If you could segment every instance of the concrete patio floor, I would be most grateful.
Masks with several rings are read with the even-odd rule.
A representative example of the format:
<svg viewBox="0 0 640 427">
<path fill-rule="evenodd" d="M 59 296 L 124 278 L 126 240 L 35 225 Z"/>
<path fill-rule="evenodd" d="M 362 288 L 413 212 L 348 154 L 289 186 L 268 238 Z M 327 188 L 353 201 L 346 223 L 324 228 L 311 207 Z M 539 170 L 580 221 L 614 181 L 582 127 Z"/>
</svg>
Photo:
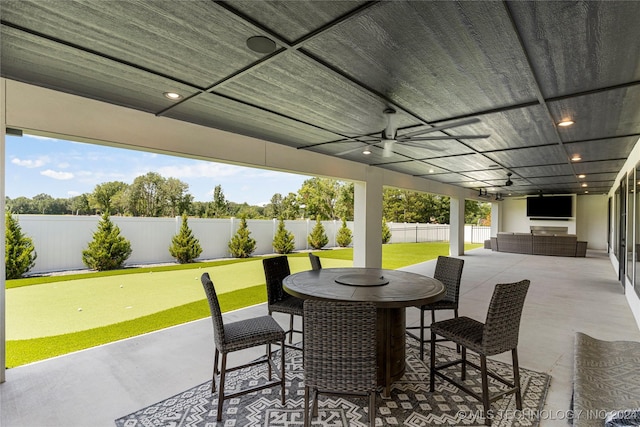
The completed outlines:
<svg viewBox="0 0 640 427">
<path fill-rule="evenodd" d="M 54 426 L 75 427 L 114 426 L 115 419 L 171 396 L 208 380 L 212 374 L 213 345 L 211 320 L 207 318 L 145 335 L 8 370 L 6 383 L 0 384 L 0 425 L 4 427 L 37 427 Z M 541 426 L 568 426 L 565 416 L 571 400 L 574 334 L 579 331 L 604 340 L 640 340 L 640 333 L 607 254 L 599 251 L 588 251 L 586 258 L 568 258 L 499 253 L 484 249 L 476 249 L 462 256 L 465 261 L 461 287 L 460 314 L 484 321 L 494 284 L 530 279 L 531 284 L 525 305 L 520 332 L 519 358 L 521 367 L 549 373 L 552 378 Z M 266 305 L 262 304 L 226 314 L 225 321 L 231 321 L 267 313 Z M 236 364 L 258 357 L 261 349 L 231 354 L 230 363 Z M 431 276 L 435 265 L 435 259 L 403 269 Z M 407 309 L 407 324 L 417 324 L 419 310 Z M 286 327 L 288 316 L 276 314 L 275 318 Z M 511 357 L 508 353 L 494 358 L 508 362 Z"/>
</svg>

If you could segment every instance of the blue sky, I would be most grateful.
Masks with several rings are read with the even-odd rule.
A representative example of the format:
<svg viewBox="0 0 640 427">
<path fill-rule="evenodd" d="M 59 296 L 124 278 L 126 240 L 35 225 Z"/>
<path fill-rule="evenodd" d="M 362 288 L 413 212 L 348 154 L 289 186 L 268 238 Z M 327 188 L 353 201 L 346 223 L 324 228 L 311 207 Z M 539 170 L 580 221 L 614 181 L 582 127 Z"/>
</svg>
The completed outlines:
<svg viewBox="0 0 640 427">
<path fill-rule="evenodd" d="M 16 198 L 20 196 L 31 197 L 41 193 L 48 194 L 55 198 L 67 198 L 84 193 L 91 193 L 97 184 L 112 181 L 120 181 L 131 184 L 136 177 L 151 171 L 156 172 L 166 178 L 174 177 L 188 184 L 195 201 L 211 201 L 215 185 L 221 185 L 226 199 L 238 203 L 246 202 L 252 205 L 267 204 L 274 193 L 286 194 L 297 191 L 308 176 L 298 175 L 203 161 L 139 151 L 26 135 L 22 137 L 6 136 L 5 191 L 7 197 Z"/>
</svg>

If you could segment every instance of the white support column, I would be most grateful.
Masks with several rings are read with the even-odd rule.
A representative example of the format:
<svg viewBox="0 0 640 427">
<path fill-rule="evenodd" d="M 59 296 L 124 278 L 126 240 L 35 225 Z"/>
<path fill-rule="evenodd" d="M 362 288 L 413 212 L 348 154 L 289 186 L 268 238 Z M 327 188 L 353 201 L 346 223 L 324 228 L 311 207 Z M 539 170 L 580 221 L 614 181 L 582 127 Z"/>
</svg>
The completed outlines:
<svg viewBox="0 0 640 427">
<path fill-rule="evenodd" d="M 382 200 L 383 196 L 382 171 L 377 168 L 369 167 L 367 171 L 366 182 L 355 182 L 354 188 L 354 267 L 380 268 L 382 264 Z"/>
<path fill-rule="evenodd" d="M 464 255 L 464 230 L 465 208 L 465 202 L 464 195 L 459 192 L 456 196 L 450 198 L 450 256 L 459 256 Z"/>
<path fill-rule="evenodd" d="M 5 157 L 6 107 L 6 80 L 2 79 L 0 82 L 0 165 L 2 165 L 2 173 L 0 173 L 0 212 L 1 216 L 0 223 L 0 245 L 3 249 L 0 259 L 0 383 L 5 382 L 6 356 L 6 294 L 5 261 L 4 254 L 6 250 L 5 199 Z"/>
<path fill-rule="evenodd" d="M 500 203 L 494 201 L 491 205 L 491 236 L 497 236 L 497 234 L 501 229 Z"/>
</svg>

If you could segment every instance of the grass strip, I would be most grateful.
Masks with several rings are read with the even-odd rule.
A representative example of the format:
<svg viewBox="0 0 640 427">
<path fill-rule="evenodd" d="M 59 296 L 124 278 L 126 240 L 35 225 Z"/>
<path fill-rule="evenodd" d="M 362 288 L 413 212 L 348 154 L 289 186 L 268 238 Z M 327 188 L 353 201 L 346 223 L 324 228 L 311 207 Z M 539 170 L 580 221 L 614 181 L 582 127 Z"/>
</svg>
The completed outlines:
<svg viewBox="0 0 640 427">
<path fill-rule="evenodd" d="M 128 321 L 118 323 L 103 327 L 67 334 L 24 340 L 7 341 L 7 368 L 11 368 L 41 360 L 136 336 L 210 316 L 210 310 L 206 299 L 201 300 Z M 219 299 L 222 311 L 226 312 L 249 306 L 266 302 L 266 289 L 264 284 L 219 295 Z"/>
<path fill-rule="evenodd" d="M 135 336 L 210 316 L 208 302 L 204 299 L 127 321 L 73 333 L 23 340 L 7 341 L 7 368 L 14 367 Z M 133 274 L 213 267 L 251 261 L 255 261 L 256 257 L 246 259 L 237 259 L 165 266 L 137 268 L 71 275 L 27 278 L 7 281 L 7 288 L 26 286 L 62 281 L 129 274 Z M 405 243 L 383 245 L 383 268 L 395 269 L 436 258 L 440 255 L 449 255 L 449 242 Z M 222 310 L 224 312 L 266 302 L 266 289 L 264 285 L 258 285 L 220 294 L 219 298 Z M 313 252 L 323 258 L 353 260 L 353 248 L 346 248 L 338 250 L 326 250 Z M 465 251 L 480 247 L 482 244 L 465 244 Z M 308 257 L 307 253 L 297 253 L 287 255 L 293 257 Z"/>
<path fill-rule="evenodd" d="M 228 259 L 212 261 L 160 266 L 148 267 L 135 267 L 115 270 L 91 272 L 53 276 L 37 276 L 8 280 L 6 282 L 6 289 L 17 288 L 27 286 L 73 280 L 115 276 L 133 274 L 182 270 L 213 267 L 246 262 L 256 260 L 255 256 L 254 258 L 236 259 Z"/>
</svg>

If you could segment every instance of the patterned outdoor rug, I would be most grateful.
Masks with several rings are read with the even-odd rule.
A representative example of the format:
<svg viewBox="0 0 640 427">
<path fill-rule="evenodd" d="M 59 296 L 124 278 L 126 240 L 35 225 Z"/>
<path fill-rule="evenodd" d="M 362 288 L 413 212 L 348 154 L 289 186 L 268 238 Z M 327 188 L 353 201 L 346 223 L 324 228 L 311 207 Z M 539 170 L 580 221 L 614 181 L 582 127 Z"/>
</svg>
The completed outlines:
<svg viewBox="0 0 640 427">
<path fill-rule="evenodd" d="M 280 405 L 280 387 L 274 387 L 224 402 L 223 422 L 216 424 L 217 393 L 211 394 L 211 380 L 163 401 L 116 420 L 117 427 L 210 427 L 218 425 L 231 426 L 290 427 L 303 425 L 304 388 L 301 351 L 286 349 L 286 407 Z M 417 341 L 407 337 L 407 365 L 405 375 L 393 385 L 390 399 L 384 399 L 378 394 L 377 403 L 376 426 L 398 425 L 409 426 L 445 425 L 454 426 L 484 426 L 484 420 L 481 416 L 482 404 L 444 381 L 436 378 L 435 393 L 429 393 L 428 351 L 425 355 L 426 364 L 419 359 Z M 523 397 L 523 411 L 516 411 L 514 394 L 491 404 L 494 411 L 493 426 L 525 427 L 539 425 L 536 415 L 543 406 L 550 379 L 549 375 L 520 368 L 520 374 Z M 312 420 L 314 426 L 348 427 L 368 425 L 367 406 L 366 398 L 352 398 L 320 394 L 319 417 Z M 266 366 L 261 365 L 229 373 L 227 377 L 227 387 L 228 393 L 234 386 L 267 381 Z M 480 393 L 481 383 L 479 373 L 471 367 L 467 369 L 467 384 Z M 489 360 L 488 367 L 495 372 L 511 378 L 511 365 Z M 453 350 L 439 345 L 437 351 L 439 364 L 460 356 Z M 501 384 L 490 380 L 490 390 L 494 392 L 502 388 Z M 468 352 L 468 359 L 479 363 L 472 354 Z M 273 357 L 279 365 L 276 352 Z M 453 369 L 459 373 L 459 366 Z"/>
</svg>

